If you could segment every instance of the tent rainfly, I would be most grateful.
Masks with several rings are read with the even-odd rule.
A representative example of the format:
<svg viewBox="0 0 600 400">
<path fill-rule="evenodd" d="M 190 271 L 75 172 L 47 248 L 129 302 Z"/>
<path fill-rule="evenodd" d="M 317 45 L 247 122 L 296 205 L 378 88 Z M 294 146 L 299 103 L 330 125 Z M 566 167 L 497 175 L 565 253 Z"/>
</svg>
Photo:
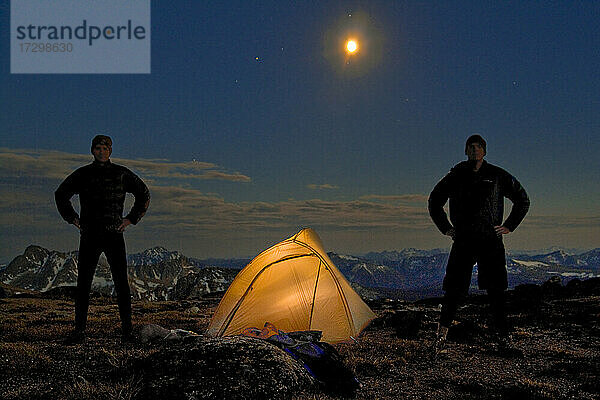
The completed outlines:
<svg viewBox="0 0 600 400">
<path fill-rule="evenodd" d="M 357 336 L 376 316 L 352 288 L 349 283 L 327 256 L 319 237 L 313 229 L 303 229 L 292 237 L 277 244 L 262 252 L 240 271 L 222 299 L 208 327 L 207 336 L 228 336 L 240 334 L 245 328 L 252 327 L 262 328 L 267 321 L 284 331 L 318 330 L 323 332 L 322 340 L 329 343 L 343 342 Z"/>
</svg>

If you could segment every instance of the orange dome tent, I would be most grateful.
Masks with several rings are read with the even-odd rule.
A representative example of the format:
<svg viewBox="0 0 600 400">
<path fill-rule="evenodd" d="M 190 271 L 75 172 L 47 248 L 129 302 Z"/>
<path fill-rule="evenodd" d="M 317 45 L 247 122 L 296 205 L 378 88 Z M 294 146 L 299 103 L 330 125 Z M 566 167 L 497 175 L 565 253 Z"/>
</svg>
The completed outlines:
<svg viewBox="0 0 600 400">
<path fill-rule="evenodd" d="M 245 328 L 252 327 L 262 328 L 265 322 L 270 322 L 283 331 L 318 330 L 323 332 L 323 341 L 331 343 L 346 341 L 358 335 L 375 316 L 328 257 L 316 232 L 311 229 L 303 229 L 294 236 L 275 245 L 261 253 L 239 272 L 227 291 L 216 310 L 207 330 L 208 336 L 227 336 L 240 334 Z"/>
</svg>

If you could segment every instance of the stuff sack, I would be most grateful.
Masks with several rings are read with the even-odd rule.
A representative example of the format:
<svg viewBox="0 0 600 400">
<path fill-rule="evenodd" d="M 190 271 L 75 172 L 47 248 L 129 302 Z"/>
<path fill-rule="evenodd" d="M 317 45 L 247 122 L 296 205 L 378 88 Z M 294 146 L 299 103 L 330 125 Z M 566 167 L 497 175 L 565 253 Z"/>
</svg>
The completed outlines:
<svg viewBox="0 0 600 400">
<path fill-rule="evenodd" d="M 263 339 L 279 347 L 295 359 L 301 362 L 306 370 L 323 385 L 326 391 L 338 394 L 353 394 L 361 385 L 352 372 L 343 362 L 341 356 L 333 346 L 320 340 L 322 335 L 321 331 L 300 331 L 287 333 L 278 329 L 272 324 L 267 322 L 262 330 L 255 328 L 248 328 L 243 331 L 242 335 Z"/>
</svg>

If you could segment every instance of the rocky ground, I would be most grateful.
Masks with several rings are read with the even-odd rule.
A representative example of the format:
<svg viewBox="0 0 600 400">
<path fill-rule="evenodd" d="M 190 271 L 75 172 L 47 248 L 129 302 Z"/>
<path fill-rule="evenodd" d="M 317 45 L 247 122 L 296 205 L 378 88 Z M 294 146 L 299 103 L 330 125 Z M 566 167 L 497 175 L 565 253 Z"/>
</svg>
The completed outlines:
<svg viewBox="0 0 600 400">
<path fill-rule="evenodd" d="M 378 317 L 357 342 L 335 346 L 345 362 L 363 385 L 354 395 L 357 399 L 600 399 L 600 279 L 586 281 L 574 281 L 565 287 L 556 282 L 518 287 L 508 295 L 509 319 L 514 328 L 510 348 L 499 347 L 487 325 L 487 309 L 484 296 L 470 296 L 457 315 L 458 323 L 451 328 L 447 350 L 435 358 L 430 351 L 439 312 L 439 299 L 429 299 L 414 303 L 400 302 L 380 302 L 372 306 Z M 118 327 L 118 313 L 113 298 L 95 297 L 91 306 L 88 339 L 86 343 L 69 347 L 60 343 L 71 329 L 73 302 L 66 293 L 63 298 L 7 297 L 0 299 L 0 399 L 112 399 L 177 398 L 183 399 L 222 398 L 253 398 L 332 399 L 340 396 L 326 391 L 295 361 L 281 350 L 267 343 L 249 338 L 210 339 L 201 337 L 175 341 L 162 340 L 146 343 L 121 344 Z M 157 324 L 168 329 L 179 328 L 201 333 L 205 330 L 219 298 L 206 298 L 201 300 L 174 302 L 135 302 L 133 308 L 137 335 L 147 324 Z"/>
</svg>

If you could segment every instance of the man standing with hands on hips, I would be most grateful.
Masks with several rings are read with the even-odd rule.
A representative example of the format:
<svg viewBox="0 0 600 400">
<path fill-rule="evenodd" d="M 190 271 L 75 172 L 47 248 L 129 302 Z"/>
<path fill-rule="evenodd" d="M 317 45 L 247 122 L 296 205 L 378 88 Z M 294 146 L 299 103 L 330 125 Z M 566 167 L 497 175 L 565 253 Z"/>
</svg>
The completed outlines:
<svg viewBox="0 0 600 400">
<path fill-rule="evenodd" d="M 457 164 L 434 188 L 430 195 L 428 205 L 430 215 L 437 228 L 444 234 L 452 238 L 453 243 L 448 260 L 443 286 L 445 293 L 434 351 L 439 352 L 444 346 L 447 333 L 456 313 L 460 299 L 467 294 L 470 284 L 473 265 L 477 263 L 479 288 L 487 291 L 496 332 L 501 342 L 505 342 L 509 332 L 504 308 L 507 279 L 505 252 L 502 236 L 514 231 L 524 218 L 529 208 L 530 202 L 526 192 L 517 179 L 504 170 L 485 161 L 486 150 L 486 142 L 480 135 L 473 135 L 467 139 L 465 149 L 468 160 Z M 505 197 L 512 201 L 512 209 L 507 219 L 503 222 Z M 450 222 L 443 207 L 449 199 Z"/>
<path fill-rule="evenodd" d="M 94 157 L 93 162 L 76 170 L 63 181 L 55 192 L 55 199 L 58 210 L 63 219 L 80 230 L 80 242 L 78 264 L 77 292 L 75 302 L 75 329 L 64 343 L 73 344 L 84 342 L 91 286 L 100 254 L 104 252 L 110 267 L 116 293 L 122 326 L 122 341 L 132 341 L 131 302 L 127 271 L 126 249 L 123 234 L 128 225 L 137 223 L 144 215 L 148 207 L 150 199 L 149 190 L 142 180 L 127 168 L 111 163 L 112 141 L 110 137 L 103 135 L 97 135 L 92 140 L 91 151 Z M 128 215 L 123 218 L 123 210 L 126 193 L 132 193 L 136 199 Z M 79 216 L 72 206 L 70 199 L 75 194 L 79 195 L 81 216 Z"/>
</svg>

